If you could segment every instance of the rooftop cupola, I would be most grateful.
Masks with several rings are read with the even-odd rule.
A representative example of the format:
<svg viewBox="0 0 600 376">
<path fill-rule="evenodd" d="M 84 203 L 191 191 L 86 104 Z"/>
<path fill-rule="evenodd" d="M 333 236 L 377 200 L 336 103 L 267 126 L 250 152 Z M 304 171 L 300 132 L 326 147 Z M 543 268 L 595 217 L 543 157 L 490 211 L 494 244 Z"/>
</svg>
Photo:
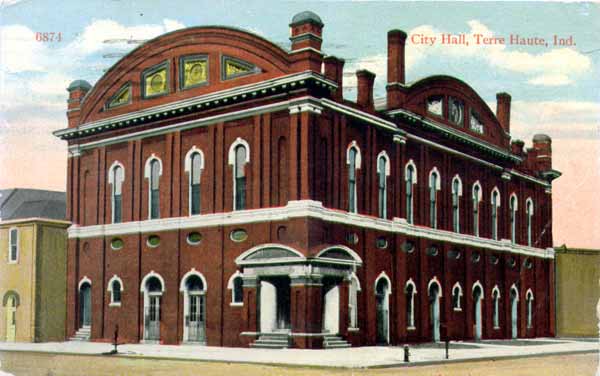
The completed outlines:
<svg viewBox="0 0 600 376">
<path fill-rule="evenodd" d="M 302 49 L 311 48 L 321 52 L 322 38 L 322 31 L 324 24 L 318 15 L 311 11 L 304 11 L 295 15 L 290 23 L 291 33 L 290 39 L 292 43 L 291 50 L 296 51 Z"/>
<path fill-rule="evenodd" d="M 84 80 L 75 80 L 68 86 L 67 90 L 69 94 L 67 115 L 68 119 L 68 127 L 75 127 L 79 124 L 80 109 L 81 103 L 86 95 L 92 87 L 91 84 Z"/>
</svg>

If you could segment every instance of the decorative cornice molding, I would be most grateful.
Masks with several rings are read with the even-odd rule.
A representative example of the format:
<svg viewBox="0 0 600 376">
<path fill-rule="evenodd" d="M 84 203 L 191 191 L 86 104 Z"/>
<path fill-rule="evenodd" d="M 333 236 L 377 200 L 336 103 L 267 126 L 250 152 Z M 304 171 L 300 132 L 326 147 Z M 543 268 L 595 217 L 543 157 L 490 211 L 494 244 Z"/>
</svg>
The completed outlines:
<svg viewBox="0 0 600 376">
<path fill-rule="evenodd" d="M 515 253 L 544 258 L 554 258 L 553 248 L 544 249 L 515 244 L 506 239 L 500 241 L 481 237 L 409 224 L 402 218 L 395 218 L 388 220 L 360 214 L 347 212 L 326 208 L 318 201 L 306 200 L 291 201 L 284 207 L 257 209 L 230 212 L 198 215 L 187 217 L 178 217 L 113 224 L 86 226 L 71 226 L 68 230 L 68 238 L 87 238 L 167 231 L 182 229 L 202 228 L 287 220 L 293 218 L 309 217 L 325 221 L 396 233 L 439 241 L 444 241 L 456 244 L 488 249 L 501 252 Z"/>
</svg>

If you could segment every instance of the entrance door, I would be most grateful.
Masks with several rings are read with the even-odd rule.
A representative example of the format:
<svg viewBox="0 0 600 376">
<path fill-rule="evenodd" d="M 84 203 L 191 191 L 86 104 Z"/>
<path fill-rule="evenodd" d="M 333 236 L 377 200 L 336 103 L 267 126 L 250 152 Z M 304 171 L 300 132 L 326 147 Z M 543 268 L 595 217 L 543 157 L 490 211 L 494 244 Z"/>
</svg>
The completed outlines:
<svg viewBox="0 0 600 376">
<path fill-rule="evenodd" d="M 386 279 L 380 278 L 377 283 L 376 288 L 377 330 L 377 335 L 376 342 L 382 344 L 389 344 L 389 301 L 388 296 L 389 286 Z"/>
<path fill-rule="evenodd" d="M 190 294 L 188 297 L 188 312 L 186 316 L 186 323 L 188 330 L 188 341 L 195 342 L 205 342 L 205 304 L 204 295 L 196 294 Z"/>
<path fill-rule="evenodd" d="M 145 340 L 158 341 L 160 338 L 160 295 L 149 295 L 148 300 L 148 305 L 145 310 L 145 318 L 144 322 L 145 326 L 144 335 Z"/>
<path fill-rule="evenodd" d="M 290 307 L 291 303 L 290 290 L 290 282 L 289 278 L 285 277 L 281 277 L 274 280 L 276 288 L 277 320 L 277 324 L 276 328 L 279 330 L 288 330 L 291 328 L 290 321 Z"/>
<path fill-rule="evenodd" d="M 518 323 L 518 319 L 517 311 L 518 301 L 516 291 L 513 289 L 510 294 L 511 304 L 511 337 L 515 340 L 518 336 L 518 329 L 517 327 Z"/>
<path fill-rule="evenodd" d="M 6 306 L 6 326 L 7 330 L 6 335 L 6 341 L 10 342 L 14 342 L 16 337 L 16 298 L 13 296 L 9 296 Z"/>
<path fill-rule="evenodd" d="M 91 285 L 86 282 L 81 285 L 80 290 L 80 323 L 79 322 L 80 327 L 87 327 L 91 326 Z"/>
<path fill-rule="evenodd" d="M 475 340 L 477 341 L 481 340 L 482 334 L 482 304 L 481 306 L 482 293 L 481 289 L 478 285 L 473 291 L 474 307 L 475 322 L 474 327 L 474 332 Z"/>
<path fill-rule="evenodd" d="M 432 339 L 435 343 L 440 341 L 440 312 L 439 295 L 440 291 L 438 285 L 434 283 L 430 287 L 429 291 L 430 309 L 430 318 L 432 334 Z"/>
<path fill-rule="evenodd" d="M 323 316 L 323 331 L 331 334 L 335 334 L 339 333 L 339 310 L 340 302 L 339 285 L 331 285 L 324 295 Z"/>
</svg>

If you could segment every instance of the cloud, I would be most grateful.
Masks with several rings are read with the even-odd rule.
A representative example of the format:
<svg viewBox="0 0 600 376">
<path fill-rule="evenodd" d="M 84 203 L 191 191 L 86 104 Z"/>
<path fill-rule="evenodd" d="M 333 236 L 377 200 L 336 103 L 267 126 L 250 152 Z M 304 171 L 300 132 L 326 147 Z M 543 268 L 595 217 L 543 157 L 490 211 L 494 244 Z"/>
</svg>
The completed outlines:
<svg viewBox="0 0 600 376">
<path fill-rule="evenodd" d="M 567 75 L 563 74 L 548 74 L 546 75 L 541 75 L 533 78 L 527 81 L 529 84 L 543 86 L 560 86 L 567 85 L 573 82 Z"/>
<path fill-rule="evenodd" d="M 0 27 L 0 47 L 0 69 L 8 74 L 29 71 L 46 71 L 48 67 L 49 50 L 44 43 L 36 41 L 35 33 L 27 27 L 22 25 L 9 25 Z"/>
</svg>

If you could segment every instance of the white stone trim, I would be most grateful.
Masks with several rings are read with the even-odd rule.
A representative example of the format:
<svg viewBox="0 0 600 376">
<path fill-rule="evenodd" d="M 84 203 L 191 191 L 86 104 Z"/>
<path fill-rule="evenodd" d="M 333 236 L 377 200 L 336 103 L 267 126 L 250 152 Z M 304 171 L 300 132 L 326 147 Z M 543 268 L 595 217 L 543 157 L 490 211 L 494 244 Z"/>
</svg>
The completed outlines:
<svg viewBox="0 0 600 376">
<path fill-rule="evenodd" d="M 484 295 L 485 295 L 483 286 L 479 280 L 478 280 L 473 284 L 472 289 L 472 293 L 474 293 L 476 287 L 479 287 L 481 290 L 481 295 L 480 299 L 483 300 L 484 300 Z"/>
<path fill-rule="evenodd" d="M 444 241 L 454 244 L 488 249 L 496 251 L 553 259 L 555 251 L 551 248 L 537 248 L 516 244 L 512 244 L 507 240 L 496 240 L 460 233 L 410 224 L 403 218 L 384 219 L 355 213 L 350 213 L 323 207 L 319 201 L 302 200 L 298 201 L 289 201 L 287 205 L 282 207 L 242 210 L 233 212 L 204 214 L 191 217 L 175 217 L 151 220 L 87 226 L 73 225 L 68 228 L 68 238 L 80 238 L 107 237 L 129 234 L 147 233 L 183 229 L 193 229 L 220 226 L 240 225 L 273 221 L 281 221 L 305 217 L 320 219 L 328 222 L 337 223 L 396 233 L 438 241 Z"/>
<path fill-rule="evenodd" d="M 361 150 L 356 141 L 354 140 L 347 146 L 346 153 L 346 164 L 350 166 L 350 156 L 349 152 L 352 147 L 356 148 L 357 152 L 356 156 L 355 167 L 357 170 L 361 168 L 361 160 L 362 162 L 361 155 Z"/>
<path fill-rule="evenodd" d="M 515 298 L 518 303 L 519 299 L 519 293 L 518 288 L 517 288 L 515 283 L 513 283 L 510 288 L 509 290 L 511 293 L 514 289 L 515 293 L 516 291 Z"/>
<path fill-rule="evenodd" d="M 501 293 L 499 288 L 496 284 L 492 290 L 491 295 L 492 300 L 494 297 L 494 292 L 497 292 L 498 294 L 498 299 L 502 298 L 501 297 Z"/>
<path fill-rule="evenodd" d="M 496 204 L 497 207 L 500 207 L 501 205 L 501 198 L 500 191 L 497 186 L 494 186 L 494 187 L 491 192 L 490 197 L 490 204 L 494 205 L 493 204 L 493 198 L 494 192 L 497 192 L 498 194 L 498 200 Z"/>
<path fill-rule="evenodd" d="M 413 173 L 412 175 L 413 185 L 417 184 L 417 178 L 418 174 L 417 171 L 418 171 L 413 159 L 408 159 L 410 160 L 406 163 L 404 173 L 405 179 L 403 180 L 407 181 L 408 179 L 408 167 L 411 166 L 413 167 Z"/>
<path fill-rule="evenodd" d="M 241 145 L 245 147 L 246 149 L 246 154 L 245 163 L 249 163 L 250 161 L 250 147 L 247 141 L 241 137 L 237 137 L 235 141 L 230 145 L 228 153 L 228 164 L 234 166 L 236 162 L 235 149 L 237 146 Z"/>
<path fill-rule="evenodd" d="M 202 150 L 193 145 L 187 153 L 186 153 L 184 161 L 184 170 L 188 175 L 188 214 L 191 215 L 192 209 L 192 160 L 192 156 L 197 152 L 200 156 L 200 183 L 202 176 L 202 172 L 205 166 L 205 159 L 204 154 Z"/>
<path fill-rule="evenodd" d="M 473 184 L 472 189 L 472 198 L 475 194 L 475 187 L 477 186 L 479 187 L 478 194 L 478 202 L 482 202 L 483 192 L 479 179 Z"/>
<path fill-rule="evenodd" d="M 159 176 L 162 176 L 163 168 L 162 160 L 158 157 L 157 157 L 155 153 L 152 153 L 150 157 L 148 157 L 145 163 L 144 172 L 144 178 L 149 179 L 151 176 L 151 162 L 156 159 L 159 163 Z"/>
<path fill-rule="evenodd" d="M 385 272 L 386 271 L 382 271 L 375 280 L 373 287 L 375 294 L 377 293 L 376 288 L 377 290 L 377 285 L 380 279 L 384 279 L 387 281 L 388 287 L 387 295 L 390 295 L 392 291 L 392 285 L 391 280 Z"/>
<path fill-rule="evenodd" d="M 517 194 L 515 192 L 511 193 L 511 194 L 509 198 L 509 206 L 510 208 L 510 204 L 514 196 L 515 200 L 515 206 L 511 209 L 515 212 L 519 211 L 518 210 L 518 202 L 519 202 Z"/>
<path fill-rule="evenodd" d="M 123 173 L 123 174 L 122 178 L 124 182 L 125 172 L 125 168 L 123 164 L 120 161 L 116 160 L 111 164 L 111 165 L 108 170 L 108 183 L 112 185 L 114 182 L 113 169 L 117 167 L 117 166 L 121 168 Z"/>
<path fill-rule="evenodd" d="M 430 280 L 427 287 L 427 293 L 429 297 L 429 294 L 430 288 L 432 284 L 437 284 L 439 289 L 438 299 L 439 297 L 443 297 L 443 292 L 441 284 L 437 278 L 437 276 L 433 276 Z"/>
<path fill-rule="evenodd" d="M 361 292 L 362 290 L 361 284 L 359 279 L 355 272 L 352 272 L 350 275 L 350 280 L 355 280 L 356 282 L 356 286 L 357 286 L 356 290 L 357 292 Z"/>
<path fill-rule="evenodd" d="M 264 244 L 258 245 L 251 248 L 244 252 L 235 259 L 235 262 L 237 265 L 244 264 L 244 259 L 253 253 L 259 250 L 266 248 L 281 248 L 289 251 L 297 255 L 299 257 L 289 258 L 279 258 L 277 262 L 281 262 L 285 259 L 289 259 L 295 261 L 302 260 L 306 260 L 306 257 L 302 253 L 295 249 L 291 247 L 285 245 L 274 243 L 266 243 Z"/>
<path fill-rule="evenodd" d="M 416 285 L 412 278 L 409 278 L 405 284 L 405 290 L 404 290 L 406 293 L 406 288 L 410 285 L 412 285 L 413 289 L 413 294 L 417 294 L 417 290 Z"/>
<path fill-rule="evenodd" d="M 339 112 L 361 120 L 378 127 L 397 132 L 399 129 L 395 123 L 382 119 L 377 116 L 372 115 L 366 112 L 362 111 L 356 109 L 325 98 L 321 98 L 321 103 L 324 107 L 328 107 L 335 110 Z"/>
<path fill-rule="evenodd" d="M 339 249 L 343 250 L 349 254 L 354 260 L 357 265 L 358 266 L 362 265 L 363 262 L 361 258 L 355 251 L 348 247 L 343 245 L 334 245 L 322 249 L 322 250 L 317 253 L 316 258 L 321 258 L 327 260 L 331 260 L 327 258 L 323 258 L 321 255 L 326 252 L 333 249 Z M 334 261 L 338 261 L 340 260 L 336 260 Z"/>
<path fill-rule="evenodd" d="M 83 284 L 85 283 L 89 283 L 90 286 L 92 286 L 92 282 L 85 274 L 84 276 L 79 282 L 78 287 L 78 291 L 80 291 Z"/>
<path fill-rule="evenodd" d="M 535 207 L 533 200 L 531 197 L 529 197 L 526 199 L 526 203 L 525 207 L 527 211 L 528 208 L 530 203 L 531 205 L 531 210 L 529 214 L 532 216 L 534 215 Z"/>
<path fill-rule="evenodd" d="M 452 179 L 451 186 L 451 190 L 453 194 L 454 192 L 454 182 L 457 181 L 458 181 L 458 196 L 461 197 L 462 197 L 463 193 L 463 186 L 462 181 L 459 175 L 457 173 Z"/>
<path fill-rule="evenodd" d="M 140 284 L 140 292 L 144 293 L 145 291 L 145 286 L 148 280 L 152 277 L 154 277 L 158 278 L 161 283 L 162 287 L 161 293 L 163 293 L 166 291 L 166 287 L 165 282 L 162 276 L 154 271 L 155 270 L 152 270 L 144 276 Z"/>
<path fill-rule="evenodd" d="M 376 159 L 377 163 L 377 173 L 379 173 L 378 169 L 379 161 L 380 158 L 384 158 L 386 162 L 385 169 L 385 174 L 386 176 L 390 176 L 391 172 L 391 167 L 390 159 L 388 155 L 384 149 L 383 151 L 382 151 L 378 154 Z"/>
<path fill-rule="evenodd" d="M 120 283 L 121 287 L 121 292 L 124 291 L 124 286 L 122 281 L 115 273 L 108 282 L 107 290 L 108 292 L 112 292 L 112 285 L 114 281 L 116 281 Z M 112 301 L 112 297 L 111 295 L 111 299 Z"/>
<path fill-rule="evenodd" d="M 526 293 L 526 300 L 530 300 L 528 299 L 534 300 L 534 295 L 531 289 L 532 288 L 529 288 Z"/>
<path fill-rule="evenodd" d="M 428 182 L 428 187 L 431 188 L 431 178 L 434 173 L 437 175 L 436 184 L 435 188 L 437 192 L 441 190 L 441 180 L 442 178 L 440 173 L 436 166 L 434 166 L 430 171 L 428 177 L 429 175 Z"/>
<path fill-rule="evenodd" d="M 452 305 L 454 311 L 462 311 L 461 302 L 461 298 L 463 295 L 462 286 L 461 288 L 460 282 L 457 282 L 453 285 L 452 290 L 452 300 L 453 300 L 455 294 L 455 290 L 458 289 L 458 295 L 459 297 L 458 302 L 458 306 L 454 306 L 454 301 L 452 301 Z"/>
<path fill-rule="evenodd" d="M 198 272 L 195 268 L 191 268 L 186 274 L 184 274 L 182 278 L 181 278 L 179 290 L 181 292 L 185 292 L 186 290 L 186 283 L 188 278 L 192 276 L 196 276 L 200 278 L 202 281 L 203 285 L 203 289 L 201 293 L 205 293 L 208 289 L 208 287 L 206 279 L 202 273 Z"/>
</svg>

